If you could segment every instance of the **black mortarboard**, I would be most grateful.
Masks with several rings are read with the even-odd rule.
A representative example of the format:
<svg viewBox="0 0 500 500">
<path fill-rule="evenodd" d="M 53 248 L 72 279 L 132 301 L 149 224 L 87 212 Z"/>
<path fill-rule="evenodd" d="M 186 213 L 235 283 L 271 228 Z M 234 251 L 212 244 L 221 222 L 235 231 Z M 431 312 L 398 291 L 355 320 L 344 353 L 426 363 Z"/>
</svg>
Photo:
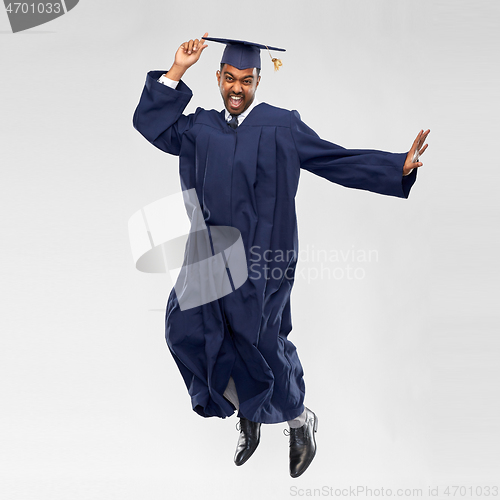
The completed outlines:
<svg viewBox="0 0 500 500">
<path fill-rule="evenodd" d="M 277 51 L 285 51 L 285 49 L 277 48 L 251 42 L 219 38 L 207 37 L 201 37 L 206 40 L 227 44 L 221 60 L 221 64 L 228 64 L 241 70 L 248 68 L 261 68 L 260 50 L 265 49 Z M 282 65 L 281 60 L 271 57 L 276 70 Z"/>
</svg>

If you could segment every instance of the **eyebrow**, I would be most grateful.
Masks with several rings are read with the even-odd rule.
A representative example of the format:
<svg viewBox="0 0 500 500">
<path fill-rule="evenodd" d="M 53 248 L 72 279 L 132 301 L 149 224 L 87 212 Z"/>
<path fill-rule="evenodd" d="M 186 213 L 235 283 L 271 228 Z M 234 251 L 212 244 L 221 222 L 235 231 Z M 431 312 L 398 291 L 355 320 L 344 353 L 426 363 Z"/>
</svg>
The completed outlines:
<svg viewBox="0 0 500 500">
<path fill-rule="evenodd" d="M 228 71 L 224 71 L 224 75 L 228 75 L 236 79 L 236 77 Z M 247 76 L 242 77 L 242 79 L 252 78 L 253 80 L 254 76 L 251 74 L 249 75 L 245 75 Z"/>
</svg>

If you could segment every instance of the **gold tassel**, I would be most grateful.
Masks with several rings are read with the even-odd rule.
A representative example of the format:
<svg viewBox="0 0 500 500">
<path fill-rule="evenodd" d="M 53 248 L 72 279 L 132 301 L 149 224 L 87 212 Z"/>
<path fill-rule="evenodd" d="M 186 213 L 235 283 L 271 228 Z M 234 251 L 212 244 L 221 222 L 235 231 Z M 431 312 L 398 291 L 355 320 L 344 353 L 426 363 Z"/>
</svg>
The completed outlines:
<svg viewBox="0 0 500 500">
<path fill-rule="evenodd" d="M 279 70 L 279 69 L 283 64 L 281 60 L 282 59 L 274 58 L 273 58 L 266 44 L 266 47 L 268 51 L 272 61 L 274 64 L 274 70 L 275 72 Z"/>
<path fill-rule="evenodd" d="M 278 68 L 282 66 L 282 61 L 280 59 L 276 58 L 272 58 L 272 62 L 274 63 L 274 70 L 277 71 L 280 69 Z"/>
</svg>

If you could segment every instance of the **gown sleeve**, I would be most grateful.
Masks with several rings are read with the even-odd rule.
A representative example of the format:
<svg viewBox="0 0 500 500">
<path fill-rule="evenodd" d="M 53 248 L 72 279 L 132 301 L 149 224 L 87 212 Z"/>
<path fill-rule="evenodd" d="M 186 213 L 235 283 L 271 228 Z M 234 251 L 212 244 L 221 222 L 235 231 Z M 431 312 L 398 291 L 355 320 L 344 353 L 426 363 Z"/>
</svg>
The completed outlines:
<svg viewBox="0 0 500 500">
<path fill-rule="evenodd" d="M 150 71 L 147 75 L 145 85 L 138 104 L 133 115 L 133 126 L 151 143 L 162 151 L 175 155 L 179 155 L 181 146 L 182 135 L 193 125 L 195 115 L 182 115 L 183 111 L 192 97 L 192 92 L 184 82 L 179 81 L 176 90 L 158 82 L 158 79 L 165 71 Z"/>
<path fill-rule="evenodd" d="M 298 111 L 291 111 L 291 130 L 297 152 L 299 156 L 301 168 L 305 169 L 332 182 L 351 188 L 366 190 L 376 193 L 404 198 L 408 198 L 410 190 L 416 179 L 416 167 L 408 176 L 403 176 L 403 167 L 407 153 L 395 153 L 373 150 L 347 149 L 322 139 L 300 119 Z"/>
</svg>

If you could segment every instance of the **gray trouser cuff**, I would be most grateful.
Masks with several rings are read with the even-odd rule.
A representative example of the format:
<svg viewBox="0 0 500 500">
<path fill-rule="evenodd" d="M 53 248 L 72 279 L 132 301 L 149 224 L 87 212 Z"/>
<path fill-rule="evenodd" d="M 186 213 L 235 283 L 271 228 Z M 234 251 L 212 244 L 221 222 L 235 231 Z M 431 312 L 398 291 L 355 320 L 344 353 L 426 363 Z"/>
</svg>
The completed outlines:
<svg viewBox="0 0 500 500">
<path fill-rule="evenodd" d="M 233 404 L 237 411 L 239 410 L 239 401 L 234 381 L 232 377 L 230 377 L 228 384 L 223 394 L 223 396 Z M 299 428 L 305 424 L 306 416 L 306 410 L 304 409 L 303 413 L 297 417 L 292 420 L 288 421 L 290 428 Z"/>
</svg>

